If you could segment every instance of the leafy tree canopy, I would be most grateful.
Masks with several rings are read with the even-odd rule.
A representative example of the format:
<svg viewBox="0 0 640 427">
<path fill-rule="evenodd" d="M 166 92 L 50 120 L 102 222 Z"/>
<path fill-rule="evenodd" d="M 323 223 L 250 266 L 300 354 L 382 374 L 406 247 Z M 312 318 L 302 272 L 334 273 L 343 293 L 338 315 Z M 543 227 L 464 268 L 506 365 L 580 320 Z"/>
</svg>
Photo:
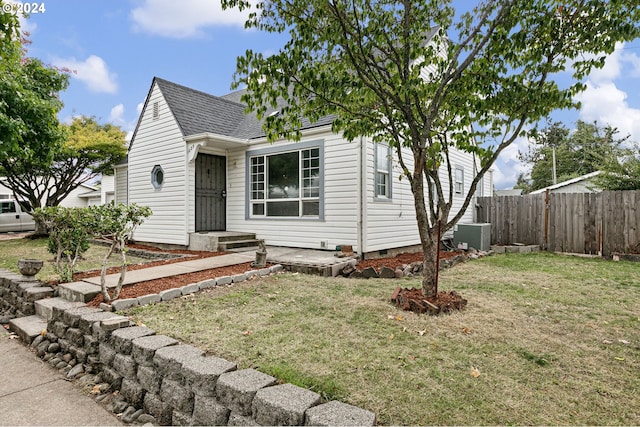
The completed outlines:
<svg viewBox="0 0 640 427">
<path fill-rule="evenodd" d="M 423 289 L 427 295 L 435 294 L 437 287 L 437 251 L 439 234 L 451 228 L 461 218 L 473 197 L 478 182 L 500 153 L 520 135 L 527 124 L 534 123 L 557 109 L 574 107 L 573 95 L 584 89 L 583 80 L 592 68 L 601 67 L 607 54 L 613 52 L 616 42 L 637 38 L 639 11 L 636 0 L 570 0 L 566 1 L 530 0 L 482 1 L 469 12 L 456 13 L 450 1 L 430 0 L 396 2 L 385 0 L 310 0 L 306 1 L 276 0 L 255 3 L 248 0 L 222 0 L 223 7 L 251 8 L 251 12 L 245 26 L 272 33 L 289 33 L 289 39 L 279 51 L 269 56 L 249 50 L 237 61 L 236 86 L 244 85 L 248 89 L 242 100 L 260 116 L 265 116 L 270 108 L 278 108 L 281 114 L 266 117 L 265 128 L 270 141 L 282 137 L 299 139 L 303 117 L 313 121 L 326 116 L 333 116 L 333 129 L 352 141 L 362 137 L 392 145 L 404 178 L 410 181 L 425 261 Z M 453 148 L 478 155 L 480 167 L 465 191 L 466 197 L 453 213 L 452 168 L 450 154 Z M 573 77 L 573 83 L 563 89 L 555 83 L 554 75 L 568 71 Z"/>
<path fill-rule="evenodd" d="M 605 190 L 640 190 L 640 148 L 636 145 L 632 148 L 627 149 L 623 155 L 614 161 L 607 162 L 602 169 L 603 173 L 597 176 L 594 181 L 597 186 Z"/>
<path fill-rule="evenodd" d="M 110 174 L 114 166 L 126 155 L 127 147 L 124 131 L 117 126 L 110 124 L 99 124 L 94 117 L 75 117 L 70 125 L 60 125 L 65 141 L 54 151 L 52 161 L 43 167 L 36 166 L 27 158 L 17 158 L 12 162 L 0 162 L 1 167 L 6 171 L 7 180 L 16 194 L 29 201 L 33 207 L 48 206 L 56 206 L 72 191 L 82 184 L 92 180 L 100 174 Z"/>
<path fill-rule="evenodd" d="M 553 150 L 555 149 L 557 183 L 603 169 L 607 165 L 618 164 L 619 159 L 628 154 L 628 149 L 624 146 L 629 137 L 617 138 L 618 130 L 609 126 L 600 126 L 597 122 L 589 123 L 578 121 L 573 131 L 560 122 L 549 123 L 545 128 L 534 136 L 528 152 L 520 154 L 520 159 L 531 166 L 530 178 L 520 175 L 517 186 L 527 193 L 553 184 Z"/>
<path fill-rule="evenodd" d="M 19 31 L 19 24 L 16 13 L 0 11 L 0 158 L 5 160 L 23 158 L 34 164 L 45 165 L 52 160 L 53 154 L 63 141 L 63 134 L 58 125 L 57 114 L 63 106 L 57 94 L 68 86 L 68 75 L 54 68 L 46 66 L 38 59 L 26 57 L 24 46 L 28 42 Z M 0 6 L 5 4 L 0 0 Z"/>
</svg>

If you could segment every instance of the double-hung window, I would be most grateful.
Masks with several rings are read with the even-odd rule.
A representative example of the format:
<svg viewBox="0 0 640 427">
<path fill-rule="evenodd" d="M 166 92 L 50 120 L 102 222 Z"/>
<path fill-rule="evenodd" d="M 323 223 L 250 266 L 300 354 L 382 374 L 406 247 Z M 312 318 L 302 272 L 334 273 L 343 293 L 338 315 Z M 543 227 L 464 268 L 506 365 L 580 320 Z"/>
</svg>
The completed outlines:
<svg viewBox="0 0 640 427">
<path fill-rule="evenodd" d="M 250 182 L 249 213 L 250 217 L 304 217 L 319 218 L 321 214 L 321 150 L 318 146 L 292 151 L 249 155 L 249 176 Z"/>
<path fill-rule="evenodd" d="M 381 144 L 375 144 L 375 176 L 374 189 L 376 198 L 385 199 L 391 199 L 391 179 L 392 161 L 391 150 L 389 146 Z"/>
<path fill-rule="evenodd" d="M 463 195 L 464 193 L 464 169 L 461 167 L 456 167 L 455 170 L 455 180 L 454 191 L 456 195 Z"/>
</svg>

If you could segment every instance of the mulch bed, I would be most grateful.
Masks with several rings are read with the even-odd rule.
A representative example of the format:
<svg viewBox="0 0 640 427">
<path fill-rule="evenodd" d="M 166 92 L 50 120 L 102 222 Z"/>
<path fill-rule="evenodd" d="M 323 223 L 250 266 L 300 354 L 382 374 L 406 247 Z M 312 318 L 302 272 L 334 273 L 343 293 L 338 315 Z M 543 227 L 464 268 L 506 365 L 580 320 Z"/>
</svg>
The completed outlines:
<svg viewBox="0 0 640 427">
<path fill-rule="evenodd" d="M 243 273 L 251 269 L 251 262 L 241 264 L 217 268 L 165 278 L 157 279 L 124 286 L 120 295 L 119 299 L 134 298 L 149 294 L 156 294 L 164 290 L 179 287 L 213 278 Z M 454 291 L 440 292 L 433 298 L 425 298 L 420 289 L 397 288 L 392 297 L 392 302 L 401 309 L 434 315 L 463 309 L 468 302 Z M 206 252 L 182 250 L 163 250 L 150 246 L 131 244 L 127 247 L 149 251 L 167 252 L 189 256 L 171 259 L 146 262 L 127 266 L 127 270 L 136 270 L 188 260 L 217 256 L 226 252 Z M 384 266 L 395 270 L 409 264 L 423 261 L 423 254 L 419 253 L 405 253 L 392 257 L 358 261 L 357 268 L 361 269 L 372 267 L 378 271 Z M 100 275 L 100 270 L 93 270 L 74 274 L 74 280 L 79 280 Z M 461 251 L 441 251 L 440 259 L 448 259 L 459 255 Z M 103 300 L 102 295 L 98 295 L 87 305 L 97 307 Z M 114 267 L 107 270 L 108 274 L 119 273 L 120 267 Z"/>
<path fill-rule="evenodd" d="M 425 297 L 421 289 L 413 288 L 403 288 L 397 287 L 392 296 L 391 301 L 399 308 L 406 311 L 411 311 L 417 313 L 425 313 L 431 315 L 436 315 L 445 313 L 449 313 L 455 310 L 461 310 L 465 308 L 468 301 L 455 291 L 438 292 L 435 297 Z"/>
<path fill-rule="evenodd" d="M 360 270 L 370 267 L 374 267 L 379 273 L 383 265 L 394 270 L 405 265 L 423 261 L 423 255 L 420 251 L 415 253 L 401 253 L 394 257 L 390 257 L 377 259 L 371 259 L 359 261 L 356 266 Z M 461 254 L 463 251 L 440 251 L 440 259 L 449 259 Z"/>
<path fill-rule="evenodd" d="M 244 273 L 252 269 L 250 262 L 235 265 L 211 269 L 169 277 L 146 281 L 124 286 L 121 291 L 119 299 L 134 298 L 150 294 L 156 294 L 164 290 L 176 288 L 208 279 Z M 103 296 L 100 294 L 86 304 L 93 307 L 98 307 L 103 301 Z"/>
</svg>

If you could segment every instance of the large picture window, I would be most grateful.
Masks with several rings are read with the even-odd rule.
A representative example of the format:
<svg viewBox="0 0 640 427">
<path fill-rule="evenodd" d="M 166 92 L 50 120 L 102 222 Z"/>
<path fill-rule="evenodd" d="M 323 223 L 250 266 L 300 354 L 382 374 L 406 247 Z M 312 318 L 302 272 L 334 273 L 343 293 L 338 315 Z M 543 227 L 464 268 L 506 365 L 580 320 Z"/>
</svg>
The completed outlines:
<svg viewBox="0 0 640 427">
<path fill-rule="evenodd" d="M 250 181 L 249 216 L 254 217 L 320 217 L 321 164 L 320 147 L 313 147 L 294 151 L 249 155 L 249 175 Z"/>
</svg>

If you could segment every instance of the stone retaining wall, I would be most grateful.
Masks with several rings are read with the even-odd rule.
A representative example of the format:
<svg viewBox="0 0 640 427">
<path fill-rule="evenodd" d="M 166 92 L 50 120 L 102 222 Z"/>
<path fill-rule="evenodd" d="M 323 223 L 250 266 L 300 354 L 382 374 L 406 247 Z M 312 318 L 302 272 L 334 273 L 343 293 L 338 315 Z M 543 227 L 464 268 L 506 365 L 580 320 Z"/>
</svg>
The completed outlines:
<svg viewBox="0 0 640 427">
<path fill-rule="evenodd" d="M 123 421 L 130 423 L 150 423 L 162 425 L 375 425 L 375 413 L 336 401 L 322 402 L 319 394 L 290 384 L 279 384 L 275 378 L 252 369 L 238 369 L 235 363 L 216 357 L 204 355 L 202 350 L 157 333 L 146 327 L 133 325 L 128 318 L 112 312 L 86 306 L 70 308 L 53 306 L 47 329 L 30 343 L 39 356 L 73 380 L 86 387 L 114 412 L 121 414 Z M 7 295 L 6 289 L 20 289 L 19 282 L 5 276 L 2 282 L 2 295 Z"/>
<path fill-rule="evenodd" d="M 54 289 L 44 285 L 32 277 L 23 276 L 4 269 L 0 269 L 0 317 L 6 318 L 21 317 L 27 316 L 35 314 L 34 302 L 40 299 L 51 297 L 54 293 Z"/>
</svg>

